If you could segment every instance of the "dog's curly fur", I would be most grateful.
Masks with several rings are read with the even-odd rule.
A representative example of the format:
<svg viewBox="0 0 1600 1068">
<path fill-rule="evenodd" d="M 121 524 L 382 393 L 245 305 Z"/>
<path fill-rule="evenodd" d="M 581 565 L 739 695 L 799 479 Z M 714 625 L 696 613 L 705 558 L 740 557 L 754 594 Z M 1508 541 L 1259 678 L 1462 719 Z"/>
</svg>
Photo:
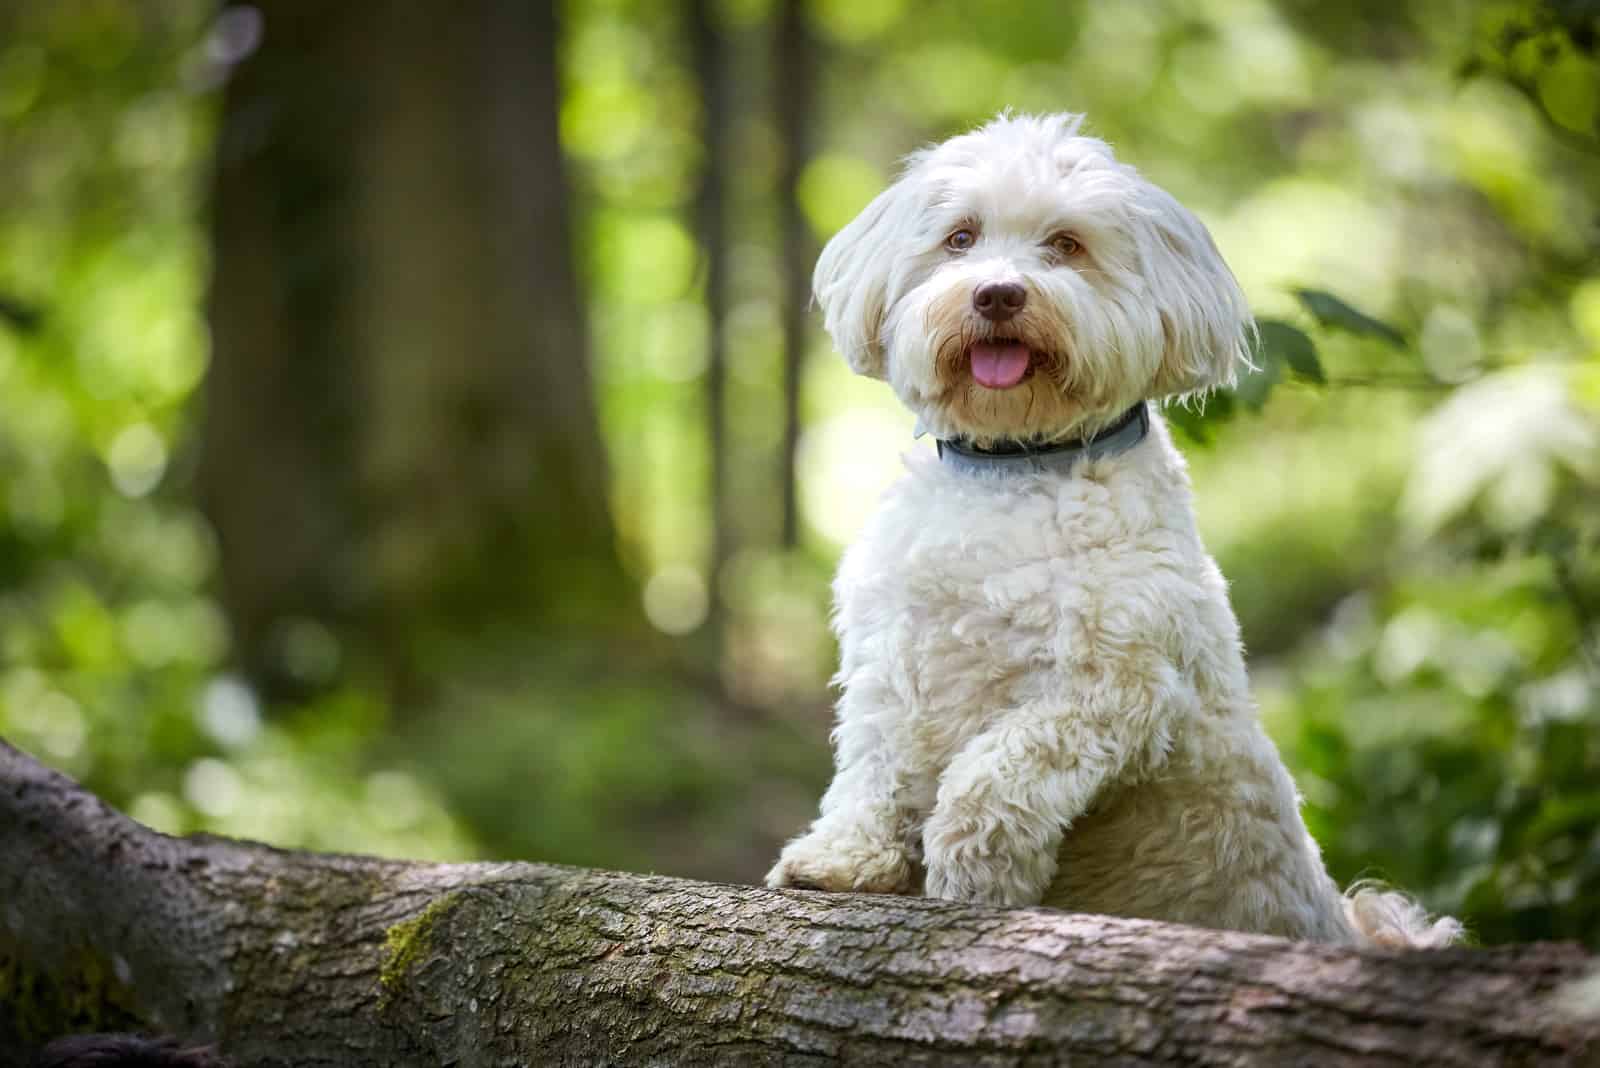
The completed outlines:
<svg viewBox="0 0 1600 1068">
<path fill-rule="evenodd" d="M 835 776 L 810 829 L 785 847 L 768 884 L 928 896 L 1012 906 L 1037 904 L 1328 941 L 1410 946 L 1453 942 L 1460 925 L 1429 918 L 1405 896 L 1368 887 L 1340 895 L 1300 817 L 1295 785 L 1259 721 L 1224 580 L 1198 538 L 1185 465 L 1157 415 L 1146 440 L 1126 452 L 1081 463 L 1068 474 L 973 475 L 916 458 L 842 561 L 835 585 L 841 654 Z M 827 245 L 816 268 L 815 289 L 832 339 L 857 372 L 885 379 L 933 433 L 977 444 L 1074 438 L 1108 425 L 1135 403 L 1229 385 L 1248 360 L 1251 321 L 1243 294 L 1200 221 L 1064 116 L 1001 118 L 912 157 L 903 175 Z M 1002 339 L 1027 345 L 1028 374 L 1009 388 L 986 388 L 973 377 L 972 345 Z M 997 325 L 973 310 L 976 287 L 996 282 L 1022 285 L 1026 304 Z"/>
</svg>

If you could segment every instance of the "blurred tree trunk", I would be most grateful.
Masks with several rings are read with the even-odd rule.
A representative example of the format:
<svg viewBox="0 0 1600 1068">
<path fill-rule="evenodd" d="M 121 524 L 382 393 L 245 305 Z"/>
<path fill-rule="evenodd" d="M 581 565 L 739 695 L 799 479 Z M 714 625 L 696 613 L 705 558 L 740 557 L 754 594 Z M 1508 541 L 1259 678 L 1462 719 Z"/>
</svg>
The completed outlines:
<svg viewBox="0 0 1600 1068">
<path fill-rule="evenodd" d="M 726 37 L 718 22 L 713 0 L 692 0 L 689 12 L 693 54 L 702 107 L 702 132 L 705 153 L 696 200 L 697 227 L 705 266 L 706 311 L 709 320 L 707 366 L 705 379 L 708 445 L 710 457 L 710 508 L 713 526 L 712 554 L 707 577 L 710 628 L 713 635 L 721 615 L 721 581 L 723 569 L 732 552 L 733 530 L 728 508 L 727 362 L 725 344 L 728 298 L 727 186 L 728 140 L 732 116 L 730 65 Z"/>
<path fill-rule="evenodd" d="M 1388 953 L 1042 909 L 996 910 L 918 899 L 766 890 L 530 864 L 431 865 L 292 852 L 218 838 L 171 839 L 142 828 L 9 746 L 0 744 L 0 1050 L 21 1053 L 66 1031 L 154 1029 L 220 1044 L 240 1068 L 480 1065 L 1165 1065 L 1581 1065 L 1600 1048 L 1600 1024 L 1575 989 L 1596 963 L 1576 946 L 1550 945 Z"/>
<path fill-rule="evenodd" d="M 593 402 L 582 297 L 572 269 L 568 205 L 557 133 L 556 25 L 552 5 L 496 0 L 446 15 L 426 6 L 265 0 L 261 47 L 237 67 L 226 90 L 213 191 L 214 274 L 210 302 L 213 347 L 199 475 L 203 500 L 220 539 L 223 595 L 243 665 L 272 692 L 318 683 L 317 643 L 300 640 L 296 621 L 316 621 L 376 652 L 381 669 L 404 690 L 425 620 L 460 632 L 496 620 L 563 626 L 608 623 L 628 604 L 608 510 L 606 465 Z"/>
<path fill-rule="evenodd" d="M 784 356 L 784 417 L 781 453 L 782 520 L 781 535 L 783 546 L 794 549 L 799 541 L 798 483 L 796 465 L 801 426 L 800 413 L 801 378 L 806 351 L 813 251 L 809 227 L 799 202 L 799 182 L 810 151 L 814 70 L 819 58 L 808 27 L 803 0 L 780 0 L 775 40 L 776 104 L 778 132 L 786 153 L 778 187 L 782 214 L 783 334 Z"/>
</svg>

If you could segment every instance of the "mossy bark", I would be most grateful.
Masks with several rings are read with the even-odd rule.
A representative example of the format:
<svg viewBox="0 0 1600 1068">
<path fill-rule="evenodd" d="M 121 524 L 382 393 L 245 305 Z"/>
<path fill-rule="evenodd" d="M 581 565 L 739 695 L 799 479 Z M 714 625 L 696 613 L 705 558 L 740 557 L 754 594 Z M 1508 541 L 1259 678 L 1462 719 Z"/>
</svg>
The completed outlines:
<svg viewBox="0 0 1600 1068">
<path fill-rule="evenodd" d="M 300 853 L 214 838 L 170 839 L 140 827 L 3 742 L 0 749 L 0 1049 L 20 1051 L 67 1030 L 141 1026 L 217 1043 L 242 1066 L 704 1065 L 1391 1064 L 1590 1064 L 1600 1052 L 1600 1021 L 1563 1008 L 1563 992 L 1596 965 L 1578 947 L 1553 945 L 1405 953 L 1362 952 L 1254 936 L 1043 910 L 998 911 L 913 899 L 775 891 L 528 864 L 433 865 Z"/>
</svg>

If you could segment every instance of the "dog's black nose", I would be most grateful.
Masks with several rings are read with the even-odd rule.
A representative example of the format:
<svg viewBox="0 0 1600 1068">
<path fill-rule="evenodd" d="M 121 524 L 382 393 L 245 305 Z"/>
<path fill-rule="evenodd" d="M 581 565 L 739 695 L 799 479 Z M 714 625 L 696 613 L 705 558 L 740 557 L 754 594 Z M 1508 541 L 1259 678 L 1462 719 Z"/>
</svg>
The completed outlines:
<svg viewBox="0 0 1600 1068">
<path fill-rule="evenodd" d="M 997 322 L 1008 320 L 1017 314 L 1026 303 L 1026 291 L 1022 285 L 1014 283 L 988 283 L 977 288 L 973 295 L 973 308 L 985 318 Z"/>
</svg>

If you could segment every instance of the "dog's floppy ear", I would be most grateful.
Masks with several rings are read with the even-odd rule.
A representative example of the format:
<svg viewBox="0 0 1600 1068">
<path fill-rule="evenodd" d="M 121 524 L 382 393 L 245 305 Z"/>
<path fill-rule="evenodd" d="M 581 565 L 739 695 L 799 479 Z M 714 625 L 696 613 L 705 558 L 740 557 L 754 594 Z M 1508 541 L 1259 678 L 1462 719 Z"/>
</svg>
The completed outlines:
<svg viewBox="0 0 1600 1068">
<path fill-rule="evenodd" d="M 1233 385 L 1240 370 L 1251 367 L 1250 353 L 1254 327 L 1245 296 L 1202 222 L 1166 192 L 1148 184 L 1144 200 L 1145 216 L 1139 242 L 1146 277 L 1160 311 L 1165 339 L 1163 356 L 1152 388 L 1152 396 L 1180 395 Z"/>
<path fill-rule="evenodd" d="M 910 177 L 903 177 L 880 194 L 828 242 L 820 254 L 813 277 L 813 291 L 824 315 L 825 329 L 854 372 L 877 378 L 887 377 L 882 331 L 892 273 L 900 256 L 901 238 L 914 220 L 917 207 Z"/>
</svg>

